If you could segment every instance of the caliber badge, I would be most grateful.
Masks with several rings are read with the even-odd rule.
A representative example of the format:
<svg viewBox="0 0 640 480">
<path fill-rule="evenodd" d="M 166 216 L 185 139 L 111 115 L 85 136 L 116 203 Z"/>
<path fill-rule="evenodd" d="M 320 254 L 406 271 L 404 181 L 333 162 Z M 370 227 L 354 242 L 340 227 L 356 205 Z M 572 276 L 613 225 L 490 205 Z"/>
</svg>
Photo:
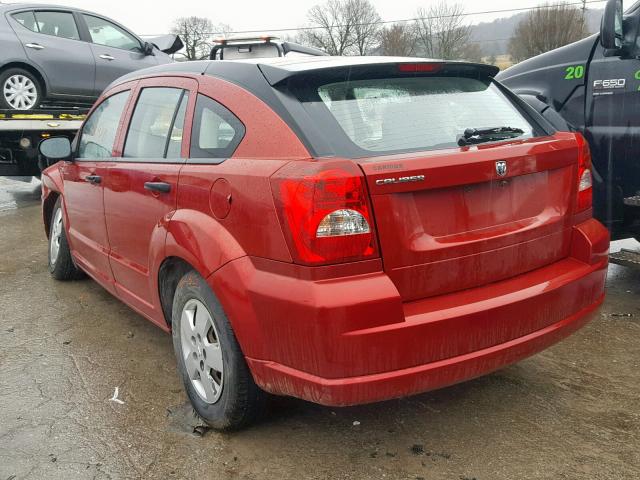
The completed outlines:
<svg viewBox="0 0 640 480">
<path fill-rule="evenodd" d="M 384 185 L 395 184 L 408 183 L 417 182 L 421 182 L 425 180 L 425 175 L 417 175 L 415 176 L 410 176 L 395 178 L 395 177 L 376 180 L 376 185 L 380 186 Z"/>
</svg>

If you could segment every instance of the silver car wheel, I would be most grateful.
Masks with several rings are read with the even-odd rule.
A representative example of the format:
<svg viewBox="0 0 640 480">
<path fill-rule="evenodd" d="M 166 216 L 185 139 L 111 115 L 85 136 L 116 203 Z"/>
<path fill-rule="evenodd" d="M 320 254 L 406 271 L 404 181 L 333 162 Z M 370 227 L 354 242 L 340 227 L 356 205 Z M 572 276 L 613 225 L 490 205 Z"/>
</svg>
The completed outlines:
<svg viewBox="0 0 640 480">
<path fill-rule="evenodd" d="M 16 74 L 7 78 L 3 86 L 3 92 L 5 100 L 13 109 L 20 110 L 29 110 L 36 106 L 38 95 L 37 87 L 31 79 L 24 75 Z"/>
<path fill-rule="evenodd" d="M 51 227 L 50 238 L 50 259 L 51 265 L 55 265 L 57 260 L 60 248 L 60 242 L 63 230 L 62 209 L 58 208 L 55 215 L 54 220 Z"/>
<path fill-rule="evenodd" d="M 202 400 L 210 404 L 216 403 L 222 394 L 223 384 L 223 357 L 218 333 L 209 310 L 203 303 L 196 299 L 188 300 L 183 308 L 180 321 L 182 354 L 185 366 L 193 387 Z"/>
</svg>

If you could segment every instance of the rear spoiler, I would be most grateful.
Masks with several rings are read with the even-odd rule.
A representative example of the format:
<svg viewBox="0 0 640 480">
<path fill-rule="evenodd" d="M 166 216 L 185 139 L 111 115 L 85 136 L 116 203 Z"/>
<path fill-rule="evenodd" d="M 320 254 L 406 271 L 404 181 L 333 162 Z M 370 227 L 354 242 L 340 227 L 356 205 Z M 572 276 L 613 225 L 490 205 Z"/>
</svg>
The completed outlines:
<svg viewBox="0 0 640 480">
<path fill-rule="evenodd" d="M 501 70 L 497 67 L 492 65 L 476 63 L 403 58 L 375 59 L 371 57 L 344 57 L 342 62 L 337 63 L 334 57 L 330 57 L 333 61 L 325 63 L 322 59 L 312 62 L 306 62 L 277 65 L 273 64 L 257 64 L 270 86 L 275 86 L 297 77 L 305 77 L 319 75 L 325 76 L 330 79 L 334 77 L 338 80 L 348 74 L 351 79 L 368 78 L 372 75 L 387 75 L 391 77 L 400 77 L 410 75 L 431 75 L 436 73 L 441 74 L 467 76 L 476 76 L 493 78 Z"/>
<path fill-rule="evenodd" d="M 181 39 L 178 35 L 170 34 L 165 35 L 149 38 L 148 37 L 147 41 L 152 44 L 161 51 L 167 54 L 171 54 L 175 53 L 184 47 L 184 45 Z"/>
</svg>

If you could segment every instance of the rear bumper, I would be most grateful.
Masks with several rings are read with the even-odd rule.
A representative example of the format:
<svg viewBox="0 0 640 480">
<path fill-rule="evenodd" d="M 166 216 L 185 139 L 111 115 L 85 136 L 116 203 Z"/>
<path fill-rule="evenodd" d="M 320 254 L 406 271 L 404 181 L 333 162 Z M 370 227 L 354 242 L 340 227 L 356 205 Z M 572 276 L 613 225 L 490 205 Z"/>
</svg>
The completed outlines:
<svg viewBox="0 0 640 480">
<path fill-rule="evenodd" d="M 487 374 L 539 352 L 564 338 L 583 326 L 594 317 L 604 297 L 603 296 L 592 305 L 561 321 L 525 336 L 481 350 L 435 362 L 399 370 L 363 376 L 335 379 L 322 378 L 272 362 L 247 359 L 251 369 L 259 384 L 268 391 L 298 397 L 320 404 L 330 406 L 346 406 L 373 402 L 402 397 L 440 388 Z"/>
<path fill-rule="evenodd" d="M 397 290 L 376 261 L 360 266 L 362 273 L 335 278 L 300 270 L 294 278 L 289 268 L 245 257 L 228 264 L 209 279 L 231 321 L 256 382 L 270 393 L 289 395 L 326 405 L 344 406 L 396 398 L 446 386 L 491 372 L 540 351 L 572 333 L 590 320 L 603 300 L 607 263 L 608 233 L 599 223 L 589 220 L 574 229 L 571 256 L 561 261 L 513 278 L 481 287 L 402 304 Z"/>
</svg>

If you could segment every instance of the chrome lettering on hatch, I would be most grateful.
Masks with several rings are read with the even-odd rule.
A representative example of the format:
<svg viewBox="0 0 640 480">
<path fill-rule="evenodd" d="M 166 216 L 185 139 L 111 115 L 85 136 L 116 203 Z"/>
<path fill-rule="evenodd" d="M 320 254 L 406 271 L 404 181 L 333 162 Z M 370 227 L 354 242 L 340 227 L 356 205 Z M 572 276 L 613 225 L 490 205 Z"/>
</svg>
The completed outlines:
<svg viewBox="0 0 640 480">
<path fill-rule="evenodd" d="M 496 172 L 498 176 L 502 177 L 506 175 L 507 173 L 507 162 L 505 161 L 496 161 Z"/>
<path fill-rule="evenodd" d="M 398 184 L 405 183 L 420 182 L 425 180 L 425 175 L 417 175 L 415 176 L 410 176 L 395 178 L 388 178 L 376 180 L 375 184 L 381 186 L 383 185 Z"/>
</svg>

